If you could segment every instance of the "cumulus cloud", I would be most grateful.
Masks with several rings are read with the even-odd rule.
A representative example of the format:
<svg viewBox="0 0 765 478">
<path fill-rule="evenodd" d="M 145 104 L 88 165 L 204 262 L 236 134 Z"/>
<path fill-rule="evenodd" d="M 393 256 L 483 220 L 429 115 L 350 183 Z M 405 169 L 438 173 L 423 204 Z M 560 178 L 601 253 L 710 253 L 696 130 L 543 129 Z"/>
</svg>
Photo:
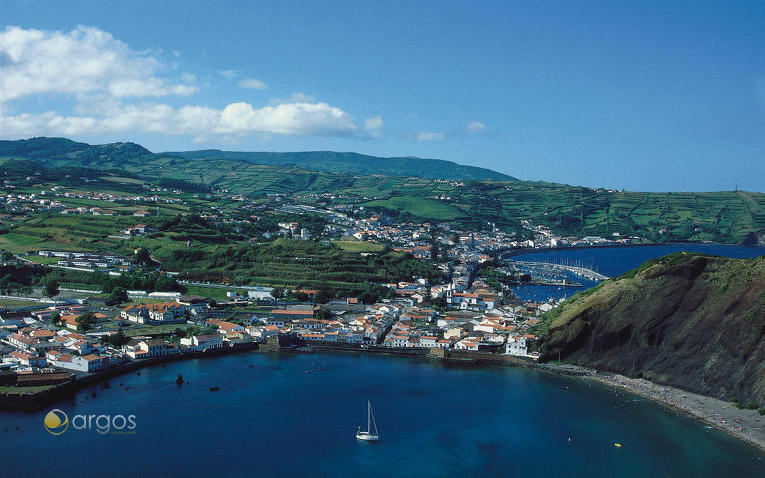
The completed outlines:
<svg viewBox="0 0 765 478">
<path fill-rule="evenodd" d="M 469 133 L 478 133 L 484 131 L 486 128 L 485 124 L 481 122 L 473 120 L 470 120 L 467 125 L 467 129 Z"/>
<path fill-rule="evenodd" d="M 230 140 L 253 134 L 310 135 L 328 136 L 357 134 L 359 129 L 351 115 L 342 109 L 299 92 L 288 98 L 272 100 L 267 106 L 258 107 L 246 102 L 232 102 L 221 109 L 198 105 L 171 105 L 156 99 L 169 96 L 184 97 L 197 93 L 196 77 L 189 73 L 174 73 L 174 67 L 166 65 L 156 53 L 136 52 L 107 32 L 91 27 L 80 26 L 69 32 L 39 30 L 8 27 L 0 31 L 0 132 L 5 137 L 21 137 L 39 135 L 59 135 L 90 136 L 107 133 L 144 132 L 167 134 L 188 134 L 199 138 L 214 135 Z M 75 101 L 67 114 L 56 110 L 32 113 L 22 111 L 26 100 L 39 98 L 38 110 L 51 95 L 56 95 L 54 105 L 70 105 L 68 101 L 58 101 L 58 95 Z M 365 135 L 379 133 L 383 123 L 379 116 L 364 121 Z M 238 83 L 245 88 L 265 89 L 268 85 L 256 79 L 244 79 Z M 239 76 L 238 70 L 224 70 L 219 73 L 228 79 Z"/>
<path fill-rule="evenodd" d="M 353 134 L 357 129 L 351 116 L 343 110 L 324 103 L 288 103 L 257 108 L 248 103 L 238 102 L 227 105 L 221 110 L 200 106 L 187 106 L 175 108 L 165 104 L 119 104 L 106 108 L 102 116 L 64 116 L 54 112 L 6 116 L 0 115 L 0 129 L 7 136 L 23 136 L 33 134 L 53 134 L 80 135 L 137 131 L 170 134 L 192 134 L 196 135 L 212 133 L 229 135 L 268 134 L 332 136 Z"/>
<path fill-rule="evenodd" d="M 241 88 L 256 89 L 261 90 L 269 87 L 263 82 L 259 80 L 250 78 L 251 79 L 245 79 L 241 80 L 238 84 Z"/>
<path fill-rule="evenodd" d="M 426 132 L 422 131 L 417 133 L 416 137 L 417 141 L 439 141 L 445 139 L 445 134 L 438 132 Z"/>
<path fill-rule="evenodd" d="M 114 38 L 107 32 L 91 27 L 80 26 L 69 32 L 54 32 L 20 28 L 11 26 L 0 31 L 0 101 L 7 101 L 42 94 L 71 94 L 107 91 L 118 97 L 132 96 L 136 97 L 176 95 L 188 95 L 197 91 L 197 87 L 158 76 L 166 67 L 158 58 L 149 54 L 132 51 L 126 44 Z"/>
</svg>

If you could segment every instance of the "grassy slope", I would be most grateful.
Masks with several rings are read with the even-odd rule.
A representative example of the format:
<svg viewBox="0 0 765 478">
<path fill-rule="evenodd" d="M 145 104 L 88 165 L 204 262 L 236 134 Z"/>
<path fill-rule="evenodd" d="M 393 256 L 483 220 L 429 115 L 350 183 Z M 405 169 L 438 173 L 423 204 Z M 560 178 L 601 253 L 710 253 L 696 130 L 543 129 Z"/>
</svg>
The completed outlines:
<svg viewBox="0 0 765 478">
<path fill-rule="evenodd" d="M 562 359 L 572 362 L 674 385 L 703 394 L 765 406 L 765 257 L 753 259 L 729 259 L 685 253 L 679 253 L 648 262 L 639 268 L 575 296 L 543 318 L 543 354 L 546 359 Z"/>
</svg>

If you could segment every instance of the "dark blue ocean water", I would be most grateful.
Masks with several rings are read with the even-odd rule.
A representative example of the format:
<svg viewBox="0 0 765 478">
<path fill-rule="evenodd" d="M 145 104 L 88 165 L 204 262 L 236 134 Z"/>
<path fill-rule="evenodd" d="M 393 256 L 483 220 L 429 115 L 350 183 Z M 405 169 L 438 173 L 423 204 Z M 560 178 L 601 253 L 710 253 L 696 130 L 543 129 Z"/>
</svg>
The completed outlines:
<svg viewBox="0 0 765 478">
<path fill-rule="evenodd" d="M 593 268 L 602 274 L 613 277 L 639 266 L 648 260 L 681 251 L 698 252 L 735 258 L 747 258 L 765 255 L 765 247 L 749 247 L 730 245 L 706 244 L 675 244 L 671 245 L 661 245 L 622 247 L 578 248 L 565 249 L 520 255 L 511 259 L 545 262 L 570 262 L 579 261 L 589 267 Z M 541 286 L 519 286 L 512 289 L 520 299 L 545 301 L 550 297 L 554 298 L 569 297 L 583 288 L 565 288 Z M 587 280 L 570 274 L 566 274 L 568 279 L 583 284 L 584 288 L 595 286 L 597 282 Z"/>
<path fill-rule="evenodd" d="M 546 375 L 521 369 L 445 365 L 421 359 L 345 354 L 280 355 L 251 352 L 209 359 L 180 362 L 150 368 L 111 380 L 110 390 L 93 387 L 55 405 L 72 417 L 76 414 L 135 414 L 137 427 L 134 435 L 108 434 L 71 429 L 55 437 L 42 428 L 45 411 L 24 414 L 0 412 L 0 476 L 158 476 L 495 476 L 623 476 L 756 476 L 765 466 L 763 453 L 701 423 L 634 396 L 571 378 Z M 366 423 L 366 400 L 371 399 L 382 439 L 378 444 L 355 441 L 356 427 Z M 174 382 L 180 372 L 190 383 L 180 388 Z M 219 392 L 208 391 L 211 386 L 221 387 Z M 321 366 L 324 371 L 305 374 Z"/>
</svg>

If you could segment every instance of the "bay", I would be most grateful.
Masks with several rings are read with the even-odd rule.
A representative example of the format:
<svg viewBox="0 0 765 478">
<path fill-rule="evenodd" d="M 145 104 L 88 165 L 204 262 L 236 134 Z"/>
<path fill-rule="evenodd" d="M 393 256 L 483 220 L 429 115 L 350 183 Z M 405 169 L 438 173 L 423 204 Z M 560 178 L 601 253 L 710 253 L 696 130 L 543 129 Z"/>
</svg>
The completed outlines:
<svg viewBox="0 0 765 478">
<path fill-rule="evenodd" d="M 271 354 L 251 352 L 206 359 L 198 359 L 157 366 L 110 380 L 111 389 L 96 386 L 80 390 L 74 397 L 51 406 L 69 415 L 135 414 L 135 434 L 106 433 L 71 428 L 55 437 L 42 428 L 46 410 L 32 413 L 0 412 L 0 476 L 150 475 L 205 476 L 441 476 L 445 475 L 506 476 L 755 476 L 765 464 L 763 453 L 697 421 L 630 394 L 576 379 L 513 368 L 446 365 L 422 359 L 354 354 Z M 366 425 L 366 401 L 371 399 L 381 437 L 380 443 L 359 442 L 353 437 L 358 426 Z M 180 387 L 174 382 L 180 373 L 189 383 Z"/>
</svg>

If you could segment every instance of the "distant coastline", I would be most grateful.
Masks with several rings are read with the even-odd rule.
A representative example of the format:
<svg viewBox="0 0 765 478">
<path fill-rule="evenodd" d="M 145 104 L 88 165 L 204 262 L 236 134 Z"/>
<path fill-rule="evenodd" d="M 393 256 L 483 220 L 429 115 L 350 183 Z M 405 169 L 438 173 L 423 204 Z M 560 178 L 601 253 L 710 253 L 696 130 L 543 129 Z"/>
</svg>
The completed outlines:
<svg viewBox="0 0 765 478">
<path fill-rule="evenodd" d="M 626 248 L 654 247 L 657 246 L 682 246 L 686 245 L 693 246 L 705 245 L 714 246 L 729 246 L 742 247 L 761 248 L 765 249 L 765 246 L 755 245 L 747 245 L 731 243 L 707 242 L 693 242 L 684 241 L 680 242 L 662 242 L 634 244 L 611 244 L 578 246 L 563 246 L 539 248 L 526 248 L 503 252 L 501 258 L 507 258 L 530 254 L 572 250 L 595 249 Z"/>
</svg>

